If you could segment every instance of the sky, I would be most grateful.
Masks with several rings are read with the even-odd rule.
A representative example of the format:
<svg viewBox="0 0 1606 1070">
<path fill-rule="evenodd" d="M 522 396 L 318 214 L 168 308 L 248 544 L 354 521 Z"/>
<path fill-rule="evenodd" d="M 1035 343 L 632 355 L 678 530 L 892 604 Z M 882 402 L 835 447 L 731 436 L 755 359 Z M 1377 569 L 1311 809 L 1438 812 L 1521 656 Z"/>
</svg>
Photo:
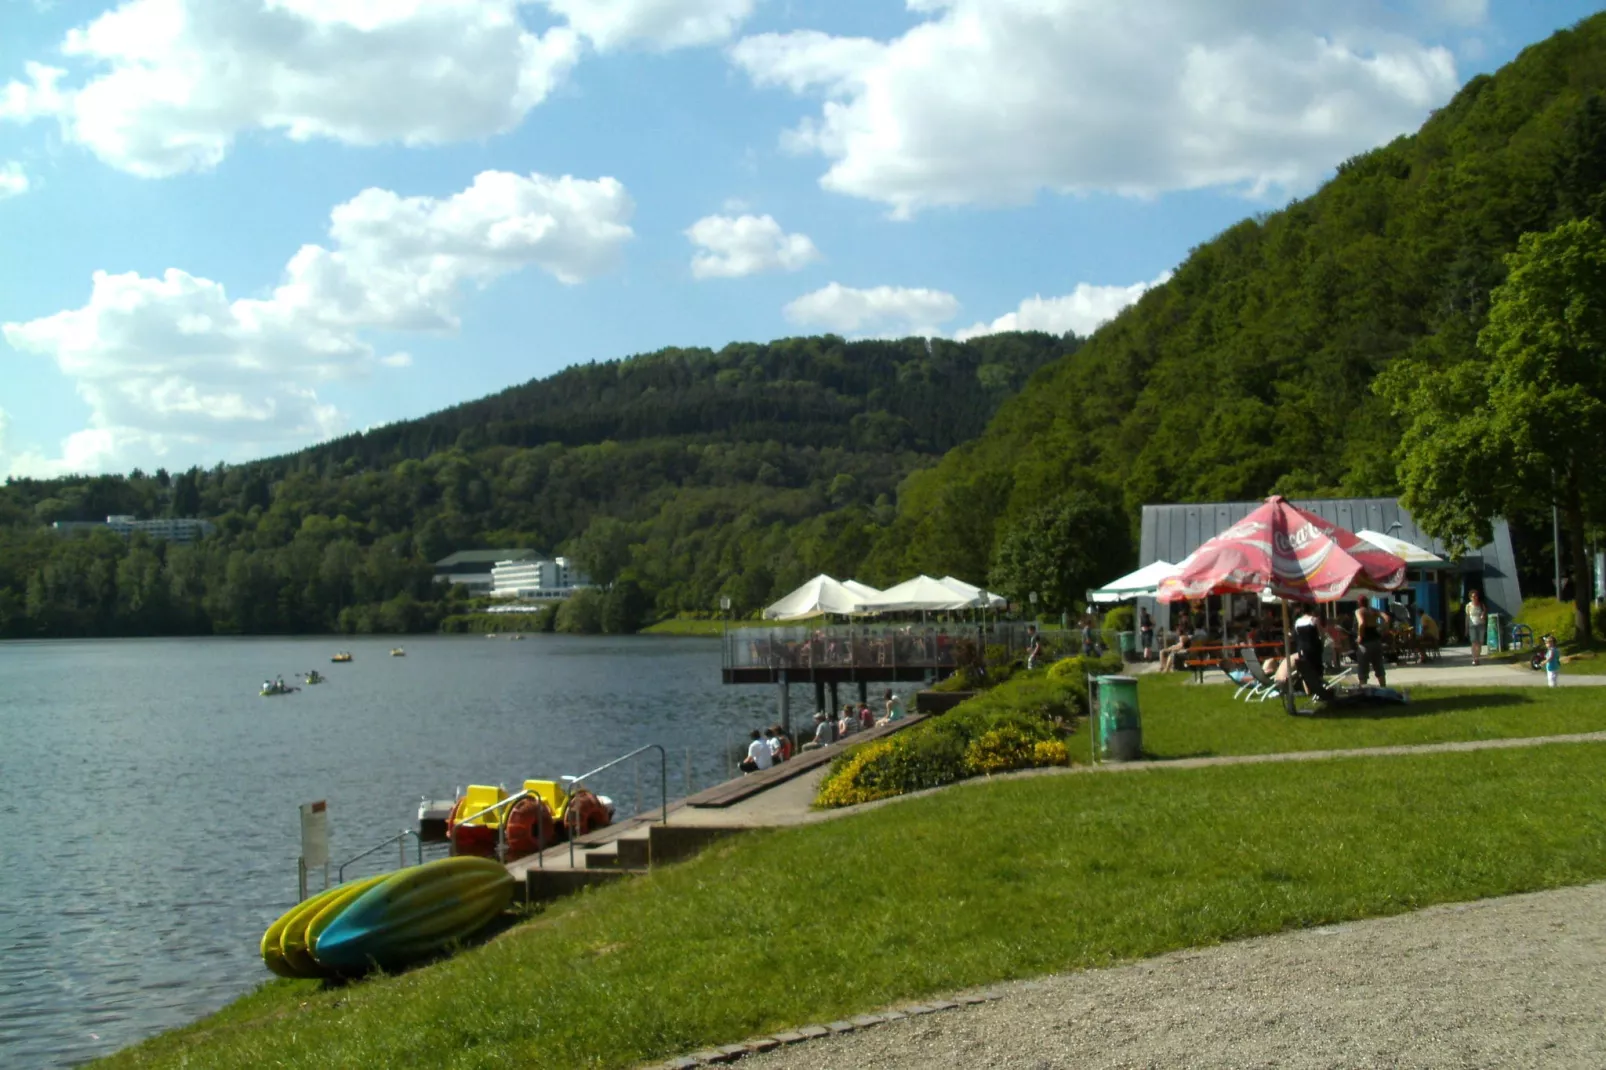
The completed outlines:
<svg viewBox="0 0 1606 1070">
<path fill-rule="evenodd" d="M 814 334 L 967 338 L 1002 329 L 1092 332 L 1227 225 L 1312 192 L 1345 159 L 1415 129 L 1461 85 L 1598 7 L 1573 0 L 1130 0 L 214 0 L 0 0 L 0 476 L 42 476 L 243 461 L 418 415 L 579 364 L 658 350 Z"/>
</svg>

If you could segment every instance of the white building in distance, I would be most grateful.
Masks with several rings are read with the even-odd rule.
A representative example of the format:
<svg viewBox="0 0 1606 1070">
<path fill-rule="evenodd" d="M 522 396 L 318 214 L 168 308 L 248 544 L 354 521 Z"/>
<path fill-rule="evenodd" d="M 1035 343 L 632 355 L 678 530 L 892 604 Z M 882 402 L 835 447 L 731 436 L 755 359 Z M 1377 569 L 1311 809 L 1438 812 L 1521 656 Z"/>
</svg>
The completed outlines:
<svg viewBox="0 0 1606 1070">
<path fill-rule="evenodd" d="M 58 521 L 52 525 L 54 530 L 61 533 L 105 527 L 127 539 L 136 533 L 142 533 L 154 541 L 165 541 L 177 543 L 187 543 L 201 539 L 215 530 L 214 525 L 207 521 L 193 518 L 160 518 L 148 520 L 137 520 L 133 515 L 110 515 L 104 523 L 92 522 Z"/>
<path fill-rule="evenodd" d="M 531 600 L 566 599 L 581 588 L 593 586 L 590 579 L 576 569 L 569 558 L 558 557 L 554 559 L 498 562 L 493 568 L 491 597 L 496 598 Z"/>
</svg>

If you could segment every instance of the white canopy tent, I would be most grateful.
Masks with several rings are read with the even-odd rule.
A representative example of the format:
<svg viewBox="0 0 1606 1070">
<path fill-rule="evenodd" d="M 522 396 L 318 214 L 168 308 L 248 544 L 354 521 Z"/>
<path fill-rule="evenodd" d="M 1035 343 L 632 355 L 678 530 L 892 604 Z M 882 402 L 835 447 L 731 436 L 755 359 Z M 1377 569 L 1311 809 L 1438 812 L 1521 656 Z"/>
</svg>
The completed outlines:
<svg viewBox="0 0 1606 1070">
<path fill-rule="evenodd" d="M 968 605 L 975 608 L 1003 609 L 1007 604 L 1007 600 L 996 593 L 986 592 L 984 601 L 982 589 L 951 576 L 945 576 L 939 582 L 948 587 L 967 600 Z"/>
<path fill-rule="evenodd" d="M 945 611 L 971 608 L 973 602 L 940 581 L 923 574 L 886 590 L 874 598 L 862 601 L 862 611 L 879 612 L 922 611 Z"/>
<path fill-rule="evenodd" d="M 815 577 L 764 610 L 763 619 L 782 621 L 804 619 L 822 614 L 846 615 L 863 612 L 864 597 L 855 593 L 830 576 L 822 574 Z"/>
<path fill-rule="evenodd" d="M 1404 560 L 1408 566 L 1422 568 L 1445 565 L 1446 561 L 1437 555 L 1417 545 L 1393 536 L 1369 530 L 1362 530 L 1354 533 L 1361 539 Z"/>
<path fill-rule="evenodd" d="M 1155 561 L 1098 589 L 1087 592 L 1089 601 L 1096 603 L 1114 603 L 1139 598 L 1153 598 L 1157 596 L 1159 584 L 1165 579 L 1177 573 L 1181 567 L 1164 561 Z"/>
<path fill-rule="evenodd" d="M 842 581 L 842 586 L 861 598 L 867 600 L 879 597 L 882 591 L 853 579 Z"/>
</svg>

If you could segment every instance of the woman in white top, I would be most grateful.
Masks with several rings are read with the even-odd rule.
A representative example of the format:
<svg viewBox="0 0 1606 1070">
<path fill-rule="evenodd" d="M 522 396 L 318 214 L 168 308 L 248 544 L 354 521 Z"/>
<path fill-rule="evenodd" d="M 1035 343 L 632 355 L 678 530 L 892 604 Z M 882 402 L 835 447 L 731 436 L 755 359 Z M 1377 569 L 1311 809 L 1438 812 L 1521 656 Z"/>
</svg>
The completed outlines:
<svg viewBox="0 0 1606 1070">
<path fill-rule="evenodd" d="M 1475 590 L 1470 593 L 1465 611 L 1473 665 L 1477 665 L 1485 638 L 1486 618 L 1486 610 L 1482 602 L 1480 593 Z"/>
</svg>

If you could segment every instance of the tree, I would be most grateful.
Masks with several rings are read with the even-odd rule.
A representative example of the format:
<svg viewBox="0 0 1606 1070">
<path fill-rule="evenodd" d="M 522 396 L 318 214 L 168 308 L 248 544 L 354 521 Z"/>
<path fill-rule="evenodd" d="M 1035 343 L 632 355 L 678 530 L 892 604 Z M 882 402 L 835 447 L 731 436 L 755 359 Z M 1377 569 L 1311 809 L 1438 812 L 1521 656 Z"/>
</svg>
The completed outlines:
<svg viewBox="0 0 1606 1070">
<path fill-rule="evenodd" d="M 1459 551 L 1487 540 L 1493 517 L 1551 506 L 1558 507 L 1565 523 L 1578 638 L 1591 639 L 1586 528 L 1606 518 L 1606 468 L 1598 460 L 1599 443 L 1606 440 L 1606 232 L 1593 218 L 1570 221 L 1549 232 L 1524 235 L 1507 261 L 1508 279 L 1492 293 L 1490 316 L 1477 341 L 1483 363 L 1461 362 L 1434 371 L 1420 366 L 1395 368 L 1380 384 L 1407 423 L 1399 469 L 1404 502 L 1424 528 Z"/>
<path fill-rule="evenodd" d="M 1118 505 L 1087 493 L 1075 492 L 1032 512 L 1005 530 L 993 559 L 989 582 L 995 590 L 1009 595 L 1012 601 L 1024 602 L 1032 591 L 1038 592 L 1045 609 L 1069 609 L 1083 598 L 1087 590 L 1126 570 L 1131 555 L 1129 527 Z"/>
</svg>

